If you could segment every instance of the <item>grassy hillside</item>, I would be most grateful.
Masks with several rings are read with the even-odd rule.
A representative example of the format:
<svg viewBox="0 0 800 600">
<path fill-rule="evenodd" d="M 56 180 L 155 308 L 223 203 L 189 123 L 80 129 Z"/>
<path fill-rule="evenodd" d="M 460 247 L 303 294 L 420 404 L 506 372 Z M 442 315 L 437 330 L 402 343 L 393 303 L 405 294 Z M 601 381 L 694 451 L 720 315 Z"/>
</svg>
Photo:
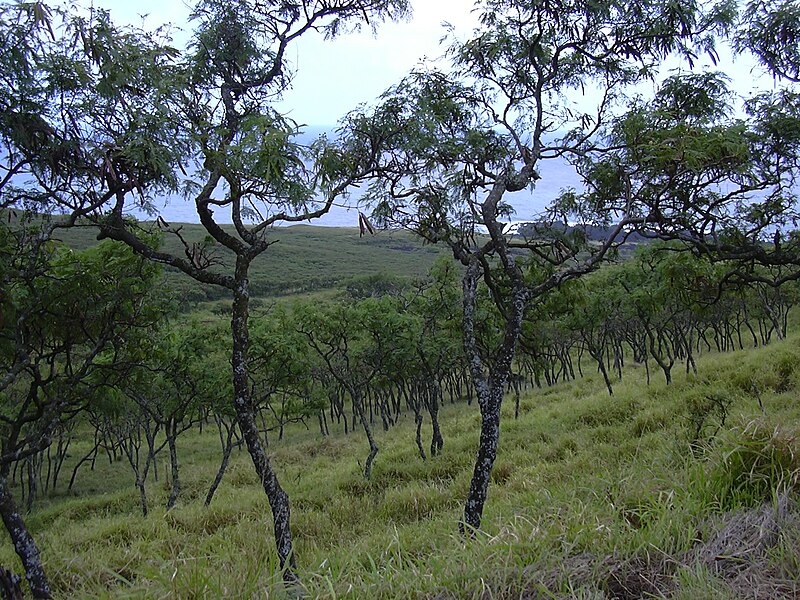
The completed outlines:
<svg viewBox="0 0 800 600">
<path fill-rule="evenodd" d="M 445 445 L 443 455 L 423 462 L 416 451 L 412 416 L 378 438 L 380 449 L 371 481 L 363 480 L 360 464 L 368 450 L 362 434 L 322 438 L 316 431 L 293 430 L 285 442 L 271 442 L 276 468 L 292 500 L 297 557 L 305 594 L 321 598 L 635 598 L 652 594 L 684 599 L 797 597 L 800 577 L 800 518 L 794 504 L 800 471 L 800 336 L 764 348 L 700 359 L 698 376 L 679 375 L 669 388 L 659 380 L 646 387 L 642 367 L 630 366 L 610 398 L 599 375 L 525 394 L 518 421 L 506 405 L 501 442 L 482 531 L 469 542 L 458 536 L 456 526 L 469 482 L 479 426 L 477 406 L 448 405 L 441 416 Z M 215 430 L 182 439 L 184 494 L 175 510 L 154 509 L 148 518 L 140 517 L 132 475 L 124 464 L 99 460 L 95 472 L 83 471 L 73 497 L 60 496 L 40 503 L 29 518 L 59 597 L 100 598 L 261 598 L 286 596 L 276 581 L 270 511 L 245 452 L 238 453 L 210 509 L 201 505 L 217 466 L 219 444 Z M 163 506 L 168 492 L 165 465 L 160 465 L 161 480 L 150 484 L 152 500 Z M 0 564 L 20 570 L 9 543 L 0 547 Z M 88 449 L 88 440 L 71 451 L 73 461 Z"/>
<path fill-rule="evenodd" d="M 422 245 L 418 238 L 407 232 L 395 231 L 382 231 L 373 236 L 360 237 L 358 228 L 338 228 L 303 225 L 270 229 L 268 239 L 274 243 L 251 265 L 251 288 L 255 297 L 281 296 L 343 287 L 354 278 L 382 275 L 408 280 L 424 275 L 443 248 Z M 193 302 L 217 299 L 227 297 L 224 290 L 198 284 L 182 273 L 166 272 L 168 288 L 175 290 L 181 298 Z M 58 234 L 62 240 L 77 248 L 86 248 L 96 243 L 96 230 L 89 227 L 66 230 Z M 201 225 L 185 224 L 181 233 L 188 243 L 203 241 L 207 235 Z M 183 247 L 174 235 L 164 235 L 163 249 L 181 256 L 185 255 Z M 232 255 L 220 246 L 216 251 L 226 273 L 231 271 Z"/>
</svg>

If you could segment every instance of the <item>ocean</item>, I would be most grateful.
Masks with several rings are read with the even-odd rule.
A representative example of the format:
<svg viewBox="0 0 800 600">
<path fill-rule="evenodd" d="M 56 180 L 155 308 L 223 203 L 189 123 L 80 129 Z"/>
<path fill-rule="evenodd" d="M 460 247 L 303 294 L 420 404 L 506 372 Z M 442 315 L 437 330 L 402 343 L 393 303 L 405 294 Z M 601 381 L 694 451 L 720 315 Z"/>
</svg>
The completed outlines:
<svg viewBox="0 0 800 600">
<path fill-rule="evenodd" d="M 533 190 L 526 190 L 506 195 L 505 201 L 514 208 L 515 213 L 509 221 L 533 221 L 544 212 L 549 203 L 565 189 L 581 187 L 581 182 L 574 168 L 563 158 L 540 160 L 538 168 L 540 177 Z M 358 193 L 356 189 L 344 203 L 349 203 L 350 207 L 340 203 L 335 206 L 325 215 L 308 223 L 313 225 L 333 227 L 358 227 L 358 210 L 369 215 L 370 207 L 357 207 Z M 170 196 L 153 202 L 158 214 L 169 223 L 198 223 L 199 219 L 194 209 L 193 203 L 178 196 Z M 323 128 L 310 128 L 304 133 L 302 143 L 310 140 L 321 132 L 330 131 Z M 230 213 L 218 208 L 215 216 L 219 223 L 232 223 Z M 131 210 L 130 214 L 141 220 L 151 220 L 155 217 L 140 210 Z"/>
</svg>

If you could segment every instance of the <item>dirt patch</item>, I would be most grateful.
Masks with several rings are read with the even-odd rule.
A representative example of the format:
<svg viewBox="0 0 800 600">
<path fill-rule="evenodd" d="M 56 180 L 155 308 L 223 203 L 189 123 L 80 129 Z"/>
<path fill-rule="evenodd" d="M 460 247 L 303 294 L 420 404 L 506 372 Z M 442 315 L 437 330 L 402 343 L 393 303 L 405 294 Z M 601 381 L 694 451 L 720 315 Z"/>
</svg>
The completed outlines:
<svg viewBox="0 0 800 600">
<path fill-rule="evenodd" d="M 636 600 L 641 598 L 662 597 L 668 594 L 673 588 L 673 576 L 678 564 L 667 556 L 656 557 L 647 556 L 643 558 L 638 557 L 613 566 L 602 586 L 610 598 L 621 600 Z"/>
<path fill-rule="evenodd" d="M 634 557 L 630 560 L 615 556 L 600 558 L 591 554 L 585 553 L 567 559 L 556 567 L 538 571 L 534 565 L 526 569 L 526 578 L 533 586 L 541 589 L 543 593 L 524 597 L 537 598 L 595 598 L 629 600 L 667 596 L 673 590 L 673 576 L 678 564 L 667 555 Z"/>
</svg>

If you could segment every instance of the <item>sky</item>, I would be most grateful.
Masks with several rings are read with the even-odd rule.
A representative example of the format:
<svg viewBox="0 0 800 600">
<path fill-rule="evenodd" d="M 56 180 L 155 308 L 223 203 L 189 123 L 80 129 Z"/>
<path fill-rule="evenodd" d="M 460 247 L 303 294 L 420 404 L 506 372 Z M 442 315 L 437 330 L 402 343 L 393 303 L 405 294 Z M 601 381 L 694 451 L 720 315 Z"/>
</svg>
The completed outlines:
<svg viewBox="0 0 800 600">
<path fill-rule="evenodd" d="M 312 32 L 301 37 L 287 54 L 295 74 L 290 88 L 277 109 L 302 125 L 328 129 L 334 127 L 342 117 L 362 103 L 370 103 L 415 67 L 424 56 L 437 57 L 444 51 L 439 42 L 445 33 L 444 22 L 450 23 L 458 37 L 465 38 L 473 29 L 477 19 L 472 13 L 473 0 L 411 0 L 412 16 L 406 21 L 381 23 L 374 35 L 369 28 L 328 41 Z M 188 38 L 190 5 L 180 1 L 158 0 L 93 0 L 93 6 L 109 10 L 114 23 L 136 25 L 150 30 L 168 23 L 173 24 L 173 40 L 177 47 L 183 46 Z M 173 197 L 159 211 L 169 222 L 198 222 L 192 204 Z M 336 205 L 328 214 L 313 223 L 318 225 L 355 227 L 358 221 L 358 212 Z M 221 214 L 216 216 L 220 222 L 230 222 L 230 215 Z M 136 212 L 137 218 L 147 218 L 147 214 Z"/>
<path fill-rule="evenodd" d="M 442 23 L 448 21 L 462 37 L 469 33 L 475 23 L 475 17 L 471 14 L 472 0 L 411 0 L 413 10 L 412 17 L 404 22 L 381 23 L 374 35 L 369 28 L 328 41 L 314 33 L 305 35 L 289 50 L 288 57 L 295 71 L 292 87 L 285 95 L 279 109 L 299 123 L 314 126 L 333 126 L 348 112 L 361 103 L 370 103 L 392 85 L 396 83 L 426 56 L 435 57 L 443 52 L 439 42 L 445 32 Z M 185 31 L 174 30 L 175 43 L 180 44 L 185 41 L 189 6 L 180 1 L 150 0 L 94 0 L 94 6 L 110 10 L 113 21 L 153 28 L 165 23 L 173 23 Z"/>
<path fill-rule="evenodd" d="M 304 126 L 333 128 L 343 116 L 362 103 L 372 103 L 387 89 L 398 82 L 426 56 L 433 58 L 440 55 L 445 48 L 439 43 L 445 33 L 444 22 L 452 24 L 456 37 L 466 39 L 476 24 L 476 17 L 472 12 L 473 0 L 411 0 L 413 11 L 411 18 L 403 22 L 380 24 L 375 35 L 368 29 L 327 41 L 314 32 L 305 35 L 288 51 L 288 58 L 295 73 L 291 89 L 286 92 L 277 109 Z M 114 22 L 154 28 L 167 23 L 174 24 L 174 44 L 179 47 L 188 39 L 188 26 L 189 5 L 181 1 L 157 0 L 93 0 L 94 6 L 110 10 Z M 533 198 L 527 193 L 517 219 L 531 218 L 528 214 L 540 210 L 562 188 L 577 184 L 576 174 L 568 165 L 550 161 L 542 167 L 542 177 Z M 757 88 L 770 88 L 771 81 L 754 70 L 752 62 L 740 60 L 731 67 L 732 58 L 725 56 L 720 69 L 733 74 L 732 87 L 747 97 Z M 336 210 L 319 223 L 329 225 L 356 224 L 356 213 Z M 190 206 L 172 202 L 169 211 L 186 210 L 186 214 L 170 214 L 174 220 L 197 220 Z M 578 106 L 591 101 L 592 91 L 587 89 L 585 98 L 570 99 Z M 707 67 L 711 67 L 708 60 L 700 60 Z"/>
</svg>

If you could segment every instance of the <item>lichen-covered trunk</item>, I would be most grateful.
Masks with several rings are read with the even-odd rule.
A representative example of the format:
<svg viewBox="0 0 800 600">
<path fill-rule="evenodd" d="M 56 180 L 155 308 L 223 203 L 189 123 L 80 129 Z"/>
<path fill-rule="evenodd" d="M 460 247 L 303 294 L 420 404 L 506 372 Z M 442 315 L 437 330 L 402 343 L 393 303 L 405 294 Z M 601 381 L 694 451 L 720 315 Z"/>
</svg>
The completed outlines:
<svg viewBox="0 0 800 600">
<path fill-rule="evenodd" d="M 472 260 L 465 271 L 463 282 L 463 336 L 464 348 L 481 413 L 481 430 L 477 455 L 469 492 L 465 505 L 463 519 L 459 526 L 462 534 L 470 534 L 480 527 L 483 510 L 499 443 L 501 406 L 505 387 L 510 375 L 517 344 L 521 331 L 526 299 L 526 290 L 521 278 L 517 277 L 508 306 L 503 338 L 493 355 L 486 374 L 486 369 L 478 347 L 475 332 L 475 323 L 477 304 L 477 288 L 482 269 L 476 260 Z"/>
<path fill-rule="evenodd" d="M 479 446 L 469 491 L 464 510 L 464 517 L 461 526 L 461 534 L 470 534 L 480 527 L 493 467 L 496 458 L 500 435 L 500 413 L 503 391 L 501 387 L 490 390 L 490 398 L 481 400 L 486 400 L 485 404 L 481 403 L 481 428 Z"/>
<path fill-rule="evenodd" d="M 274 534 L 277 551 L 284 579 L 288 584 L 297 582 L 290 524 L 290 506 L 288 496 L 281 486 L 273 469 L 258 430 L 255 411 L 252 403 L 248 381 L 248 363 L 249 341 L 248 321 L 249 315 L 249 287 L 248 276 L 249 262 L 240 255 L 237 259 L 232 316 L 232 339 L 233 343 L 232 360 L 234 399 L 234 406 L 239 427 L 258 475 L 268 499 L 273 514 Z"/>
<path fill-rule="evenodd" d="M 28 530 L 10 491 L 6 477 L 0 474 L 0 515 L 25 571 L 25 576 L 28 582 L 32 597 L 36 599 L 52 598 L 49 584 L 41 560 L 38 548 L 32 536 Z"/>
</svg>

